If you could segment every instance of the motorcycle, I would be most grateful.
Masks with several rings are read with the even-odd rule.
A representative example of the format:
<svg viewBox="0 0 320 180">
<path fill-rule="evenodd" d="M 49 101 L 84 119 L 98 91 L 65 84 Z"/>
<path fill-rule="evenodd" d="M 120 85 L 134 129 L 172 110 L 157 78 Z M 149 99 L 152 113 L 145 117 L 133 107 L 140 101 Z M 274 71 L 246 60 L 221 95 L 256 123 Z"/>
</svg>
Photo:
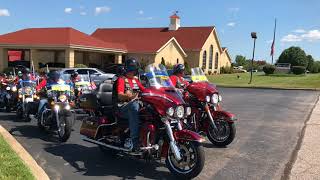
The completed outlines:
<svg viewBox="0 0 320 180">
<path fill-rule="evenodd" d="M 1 108 L 5 108 L 6 112 L 11 112 L 11 111 L 16 109 L 17 99 L 18 101 L 17 86 L 11 81 L 2 81 L 1 84 L 1 89 L 2 91 L 0 97 L 0 106 Z"/>
<path fill-rule="evenodd" d="M 155 67 L 149 65 L 146 69 L 146 78 L 148 82 L 146 89 L 139 93 L 138 98 L 131 101 L 138 101 L 141 107 L 139 111 L 140 123 L 140 148 L 138 152 L 132 150 L 125 145 L 130 136 L 128 125 L 128 120 L 121 118 L 121 114 L 117 111 L 113 113 L 112 97 L 115 98 L 115 86 L 110 83 L 105 82 L 100 85 L 97 93 L 85 94 L 80 97 L 81 102 L 81 106 L 89 115 L 83 122 L 80 131 L 83 140 L 98 145 L 103 152 L 108 153 L 121 153 L 139 158 L 160 160 L 164 158 L 167 167 L 173 174 L 181 178 L 187 179 L 196 177 L 203 169 L 205 158 L 203 148 L 201 144 L 204 140 L 200 135 L 190 130 L 182 129 L 181 120 L 191 114 L 191 108 L 187 107 L 183 99 L 175 90 L 168 76 L 164 66 Z"/>
<path fill-rule="evenodd" d="M 35 107 L 37 102 L 35 101 L 39 99 L 39 98 L 36 94 L 36 88 L 35 90 L 36 83 L 35 81 L 27 80 L 21 80 L 17 83 L 19 83 L 18 88 L 18 100 L 16 114 L 18 118 L 22 118 L 25 120 L 23 121 L 30 122 L 31 120 L 30 115 L 35 113 L 35 111 L 33 107 Z"/>
<path fill-rule="evenodd" d="M 223 111 L 221 106 L 222 98 L 217 90 L 215 85 L 209 83 L 203 71 L 199 68 L 191 68 L 191 78 L 192 82 L 185 88 L 184 98 L 187 103 L 191 106 L 192 110 L 192 114 L 187 120 L 185 124 L 186 128 L 207 136 L 211 143 L 217 146 L 222 147 L 229 145 L 234 139 L 236 134 L 236 128 L 235 123 L 236 119 L 235 115 L 229 112 Z"/>
<path fill-rule="evenodd" d="M 73 95 L 71 91 L 71 87 L 62 80 L 60 79 L 56 84 L 52 84 L 47 90 L 48 101 L 43 107 L 42 112 L 38 118 L 38 127 L 43 130 L 50 130 L 57 131 L 59 138 L 60 142 L 66 142 L 69 138 L 71 134 L 73 123 L 74 125 L 74 118 L 72 108 L 72 104 L 73 104 L 71 100 Z"/>
</svg>

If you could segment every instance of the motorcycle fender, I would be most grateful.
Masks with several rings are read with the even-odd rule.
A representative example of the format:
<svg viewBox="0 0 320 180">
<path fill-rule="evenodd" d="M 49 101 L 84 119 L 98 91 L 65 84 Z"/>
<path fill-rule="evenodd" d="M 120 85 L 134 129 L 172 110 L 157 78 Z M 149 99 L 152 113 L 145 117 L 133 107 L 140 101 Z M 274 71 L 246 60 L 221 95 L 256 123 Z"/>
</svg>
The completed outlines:
<svg viewBox="0 0 320 180">
<path fill-rule="evenodd" d="M 211 111 L 212 116 L 215 121 L 215 119 L 224 120 L 228 122 L 233 123 L 236 121 L 237 121 L 237 119 L 235 115 L 229 112 L 225 111 Z"/>
<path fill-rule="evenodd" d="M 202 136 L 195 132 L 189 130 L 183 129 L 184 130 L 176 131 L 173 133 L 176 141 L 180 142 L 181 141 L 194 141 L 199 142 L 201 143 L 205 141 L 205 140 Z"/>
</svg>

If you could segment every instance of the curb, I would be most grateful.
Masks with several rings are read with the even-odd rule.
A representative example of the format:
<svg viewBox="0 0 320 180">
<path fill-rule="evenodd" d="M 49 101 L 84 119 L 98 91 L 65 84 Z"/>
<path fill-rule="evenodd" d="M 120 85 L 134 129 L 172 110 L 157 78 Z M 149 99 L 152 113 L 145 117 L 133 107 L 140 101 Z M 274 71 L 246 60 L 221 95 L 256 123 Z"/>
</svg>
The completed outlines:
<svg viewBox="0 0 320 180">
<path fill-rule="evenodd" d="M 0 125 L 0 133 L 3 137 L 5 141 L 9 144 L 12 149 L 22 160 L 25 164 L 26 166 L 30 168 L 31 172 L 37 180 L 50 180 L 50 179 L 43 169 L 42 169 L 32 157 L 14 137 L 5 129 Z"/>
<path fill-rule="evenodd" d="M 256 89 L 262 89 L 277 90 L 297 90 L 312 91 L 320 91 L 320 89 L 318 88 L 285 88 L 269 87 L 262 87 L 246 86 L 242 86 L 244 87 L 238 86 L 234 86 L 220 85 L 216 85 L 219 89 L 220 87 L 223 88 L 241 88 Z"/>
</svg>

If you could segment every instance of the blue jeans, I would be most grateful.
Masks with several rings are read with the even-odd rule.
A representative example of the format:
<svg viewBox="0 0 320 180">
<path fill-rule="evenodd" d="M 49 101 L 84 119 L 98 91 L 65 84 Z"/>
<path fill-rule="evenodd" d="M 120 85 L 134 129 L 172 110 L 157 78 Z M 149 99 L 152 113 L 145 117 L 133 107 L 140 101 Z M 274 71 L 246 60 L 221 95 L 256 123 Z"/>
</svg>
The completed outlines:
<svg viewBox="0 0 320 180">
<path fill-rule="evenodd" d="M 129 120 L 130 138 L 131 138 L 134 146 L 138 145 L 139 141 L 139 122 L 140 124 L 139 115 L 139 104 L 137 101 L 133 101 L 131 102 L 120 108 L 121 117 L 125 118 Z"/>
<path fill-rule="evenodd" d="M 39 103 L 38 110 L 38 115 L 41 116 L 41 111 L 43 110 L 43 106 L 47 103 L 48 103 L 48 100 L 46 99 L 41 99 Z"/>
</svg>

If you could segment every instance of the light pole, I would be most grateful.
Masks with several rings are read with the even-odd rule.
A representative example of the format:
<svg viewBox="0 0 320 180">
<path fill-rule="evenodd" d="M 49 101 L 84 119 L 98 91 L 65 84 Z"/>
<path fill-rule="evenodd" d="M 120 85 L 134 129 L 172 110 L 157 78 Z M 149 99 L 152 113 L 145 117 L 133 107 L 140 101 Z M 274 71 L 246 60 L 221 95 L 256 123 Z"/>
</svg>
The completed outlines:
<svg viewBox="0 0 320 180">
<path fill-rule="evenodd" d="M 252 82 L 253 70 L 253 64 L 255 52 L 255 45 L 257 37 L 257 33 L 255 32 L 251 32 L 251 36 L 254 40 L 253 52 L 253 56 L 251 61 L 251 65 L 250 72 L 251 70 L 250 75 L 250 79 L 249 84 L 253 83 Z"/>
</svg>

